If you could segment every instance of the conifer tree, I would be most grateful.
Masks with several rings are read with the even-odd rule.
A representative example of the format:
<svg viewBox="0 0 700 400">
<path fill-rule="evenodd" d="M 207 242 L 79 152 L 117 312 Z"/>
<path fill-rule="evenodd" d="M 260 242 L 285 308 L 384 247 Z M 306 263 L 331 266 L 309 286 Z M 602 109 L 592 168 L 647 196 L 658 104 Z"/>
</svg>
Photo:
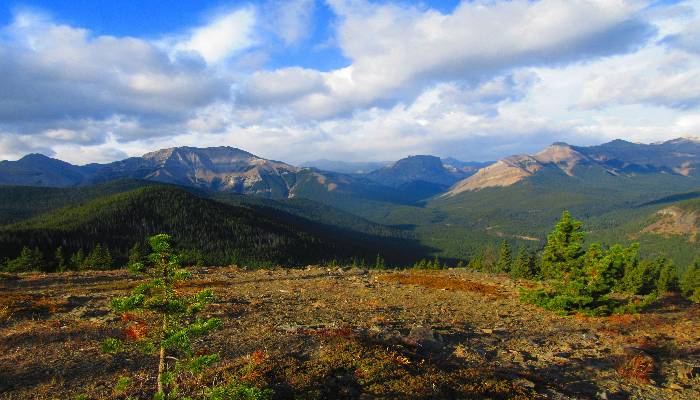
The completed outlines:
<svg viewBox="0 0 700 400">
<path fill-rule="evenodd" d="M 375 262 L 374 268 L 378 270 L 384 270 L 385 268 L 385 262 L 383 258 L 378 254 Z"/>
<path fill-rule="evenodd" d="M 176 283 L 190 278 L 191 274 L 180 267 L 178 258 L 173 251 L 170 236 L 165 233 L 149 237 L 149 243 L 152 250 L 147 263 L 133 263 L 130 270 L 148 277 L 146 281 L 135 288 L 130 296 L 114 299 L 111 304 L 113 310 L 118 313 L 136 312 L 142 314 L 144 320 L 149 320 L 152 326 L 149 335 L 142 329 L 138 330 L 139 334 L 132 335 L 141 348 L 147 351 L 155 350 L 158 357 L 156 399 L 168 399 L 170 394 L 175 395 L 177 391 L 176 376 L 184 370 L 198 372 L 219 359 L 216 354 L 196 356 L 193 347 L 192 338 L 206 334 L 220 325 L 220 320 L 216 318 L 203 319 L 197 316 L 214 298 L 213 293 L 208 289 L 203 290 L 192 296 L 178 294 L 175 288 Z M 124 350 L 125 343 L 113 337 L 103 342 L 103 350 L 111 354 Z M 177 355 L 177 362 L 172 366 L 167 363 L 171 354 Z"/>
<path fill-rule="evenodd" d="M 692 301 L 700 303 L 700 259 L 697 259 L 687 270 L 683 276 L 683 278 L 680 283 L 681 293 L 686 297 Z"/>
<path fill-rule="evenodd" d="M 133 247 L 129 250 L 128 259 L 128 266 L 138 263 L 142 263 L 144 260 L 143 249 L 143 245 L 140 241 L 135 243 Z"/>
<path fill-rule="evenodd" d="M 436 254 L 432 263 L 431 263 L 429 268 L 432 269 L 437 270 L 441 269 L 441 267 L 439 259 L 437 255 Z"/>
<path fill-rule="evenodd" d="M 44 256 L 43 252 L 37 247 L 34 248 L 31 253 L 30 270 L 42 271 L 47 272 L 49 271 L 49 267 L 47 261 Z"/>
<path fill-rule="evenodd" d="M 506 273 L 510 272 L 512 264 L 512 255 L 510 246 L 508 241 L 504 240 L 501 245 L 498 260 L 496 264 L 496 273 Z"/>
<path fill-rule="evenodd" d="M 23 246 L 21 250 L 20 255 L 16 258 L 8 261 L 6 265 L 6 270 L 9 272 L 24 272 L 32 270 L 33 266 L 33 253 L 31 249 L 27 246 Z"/>
<path fill-rule="evenodd" d="M 83 264 L 83 269 L 106 270 L 111 269 L 113 262 L 111 254 L 106 246 L 102 246 L 101 244 L 97 244 L 90 253 L 85 260 Z"/>
<path fill-rule="evenodd" d="M 656 289 L 658 293 L 673 292 L 679 290 L 679 284 L 678 273 L 674 263 L 670 260 L 664 260 L 665 262 L 659 267 L 658 274 L 658 278 L 656 282 Z"/>
<path fill-rule="evenodd" d="M 85 262 L 85 258 L 83 249 L 81 248 L 71 256 L 70 261 L 70 265 L 71 269 L 76 270 L 82 270 Z"/>
<path fill-rule="evenodd" d="M 530 279 L 535 277 L 536 273 L 536 269 L 534 257 L 524 246 L 520 247 L 516 258 L 512 266 L 510 273 L 512 278 L 521 278 Z"/>
<path fill-rule="evenodd" d="M 54 260 L 56 268 L 57 271 L 61 272 L 66 270 L 67 266 L 66 257 L 62 246 L 60 246 L 55 250 L 54 255 Z"/>
<path fill-rule="evenodd" d="M 556 225 L 554 230 L 550 233 L 545 247 L 543 253 L 541 265 L 543 277 L 547 279 L 559 278 L 581 267 L 582 258 L 585 252 L 583 247 L 583 243 L 585 235 L 582 229 L 582 223 L 572 218 L 568 211 L 564 211 L 560 220 Z"/>
<path fill-rule="evenodd" d="M 471 258 L 470 259 L 467 266 L 471 269 L 477 271 L 482 271 L 484 268 L 484 263 L 483 252 L 480 252 L 480 253 Z"/>
</svg>

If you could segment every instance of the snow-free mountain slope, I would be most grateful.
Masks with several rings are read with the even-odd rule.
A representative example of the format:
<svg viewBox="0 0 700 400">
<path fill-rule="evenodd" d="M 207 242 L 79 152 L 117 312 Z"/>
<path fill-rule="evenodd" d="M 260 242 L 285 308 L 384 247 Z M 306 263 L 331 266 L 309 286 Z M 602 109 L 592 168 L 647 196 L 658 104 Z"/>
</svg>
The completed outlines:
<svg viewBox="0 0 700 400">
<path fill-rule="evenodd" d="M 602 145 L 589 147 L 573 146 L 563 143 L 554 143 L 535 155 L 520 155 L 507 157 L 487 167 L 481 169 L 475 174 L 455 184 L 444 196 L 454 196 L 467 191 L 473 191 L 491 187 L 505 187 L 513 185 L 542 171 L 548 170 L 544 166 L 554 166 L 570 177 L 584 179 L 589 175 L 591 170 L 603 171 L 614 176 L 633 176 L 643 174 L 667 174 L 687 176 L 696 176 L 700 160 L 700 139 L 692 138 L 680 138 L 665 142 L 650 144 L 640 144 L 617 140 Z"/>
</svg>

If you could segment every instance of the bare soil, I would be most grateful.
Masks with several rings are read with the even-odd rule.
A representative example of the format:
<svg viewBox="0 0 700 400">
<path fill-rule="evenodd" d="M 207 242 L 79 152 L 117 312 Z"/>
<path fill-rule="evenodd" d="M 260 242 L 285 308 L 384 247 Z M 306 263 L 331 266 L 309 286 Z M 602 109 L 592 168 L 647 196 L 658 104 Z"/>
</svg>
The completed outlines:
<svg viewBox="0 0 700 400">
<path fill-rule="evenodd" d="M 204 374 L 184 377 L 181 383 L 185 393 L 196 395 L 205 387 L 232 380 L 275 390 L 275 398 L 501 398 L 700 399 L 700 307 L 673 296 L 665 297 L 642 314 L 593 318 L 578 316 L 563 317 L 520 302 L 518 288 L 530 283 L 463 270 L 427 271 L 373 271 L 317 268 L 246 271 L 231 267 L 196 270 L 195 279 L 178 290 L 189 291 L 205 287 L 213 289 L 218 299 L 209 312 L 223 319 L 223 327 L 198 345 L 219 354 L 222 360 Z M 72 399 L 81 394 L 94 399 L 152 398 L 155 357 L 138 354 L 105 355 L 100 350 L 100 341 L 112 335 L 128 339 L 140 332 L 128 317 L 111 314 L 108 300 L 128 293 L 138 279 L 124 271 L 83 273 L 3 275 L 0 279 L 0 399 Z M 113 388 L 119 376 L 136 377 L 127 392 L 116 393 Z"/>
</svg>

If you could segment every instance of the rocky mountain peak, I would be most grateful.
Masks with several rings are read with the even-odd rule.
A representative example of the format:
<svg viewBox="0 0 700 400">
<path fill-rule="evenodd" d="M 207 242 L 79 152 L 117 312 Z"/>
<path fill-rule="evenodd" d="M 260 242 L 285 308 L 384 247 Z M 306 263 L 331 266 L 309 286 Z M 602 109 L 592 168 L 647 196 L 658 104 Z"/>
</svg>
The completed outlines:
<svg viewBox="0 0 700 400">
<path fill-rule="evenodd" d="M 574 167 L 587 158 L 583 155 L 574 149 L 566 143 L 558 142 L 549 146 L 540 152 L 534 155 L 534 159 L 541 163 L 553 163 L 560 167 L 567 175 L 572 176 Z"/>
</svg>

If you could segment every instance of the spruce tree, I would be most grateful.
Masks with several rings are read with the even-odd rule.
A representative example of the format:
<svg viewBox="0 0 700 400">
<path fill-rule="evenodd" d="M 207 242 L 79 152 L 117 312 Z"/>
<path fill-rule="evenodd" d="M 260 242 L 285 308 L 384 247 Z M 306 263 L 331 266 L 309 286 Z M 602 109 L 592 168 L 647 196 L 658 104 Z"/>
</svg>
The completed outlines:
<svg viewBox="0 0 700 400">
<path fill-rule="evenodd" d="M 656 282 L 656 289 L 659 294 L 667 292 L 677 292 L 679 288 L 679 284 L 678 273 L 674 263 L 670 260 L 663 260 L 665 261 L 660 267 L 658 271 L 658 278 Z"/>
<path fill-rule="evenodd" d="M 27 246 L 23 246 L 21 250 L 20 255 L 16 258 L 8 261 L 6 265 L 6 270 L 9 272 L 26 272 L 32 270 L 33 266 L 33 253 L 31 249 Z"/>
<path fill-rule="evenodd" d="M 128 266 L 138 263 L 142 263 L 144 260 L 143 249 L 143 245 L 140 241 L 135 243 L 133 247 L 129 250 L 128 259 Z"/>
<path fill-rule="evenodd" d="M 501 245 L 498 260 L 496 264 L 496 271 L 494 272 L 501 273 L 509 273 L 511 269 L 512 263 L 512 255 L 510 246 L 508 241 L 504 240 Z"/>
<path fill-rule="evenodd" d="M 541 263 L 542 273 L 543 277 L 547 279 L 559 278 L 581 267 L 582 259 L 585 252 L 583 246 L 584 239 L 585 235 L 582 229 L 582 223 L 572 218 L 568 211 L 564 211 L 560 220 L 556 225 L 554 230 L 548 236 L 547 244 L 544 249 Z"/>
<path fill-rule="evenodd" d="M 197 316 L 205 306 L 214 300 L 213 293 L 208 288 L 190 296 L 179 294 L 176 290 L 176 283 L 190 278 L 191 274 L 180 267 L 178 258 L 173 251 L 170 236 L 165 233 L 149 237 L 149 243 L 152 249 L 146 264 L 138 263 L 131 264 L 131 270 L 147 277 L 146 281 L 136 287 L 130 296 L 114 299 L 111 304 L 113 310 L 118 313 L 136 312 L 141 314 L 144 319 L 151 322 L 151 329 L 148 335 L 144 329 L 139 330 L 140 334 L 132 337 L 140 348 L 148 352 L 154 349 L 158 357 L 156 399 L 166 399 L 177 392 L 177 375 L 184 371 L 197 372 L 218 360 L 218 354 L 195 355 L 192 339 L 205 334 L 220 326 L 220 320 L 216 318 L 203 319 Z M 125 350 L 125 342 L 112 337 L 103 343 L 103 350 L 111 354 Z M 178 356 L 174 365 L 169 365 L 168 360 L 176 358 L 169 356 L 172 352 Z"/>
<path fill-rule="evenodd" d="M 687 270 L 683 276 L 683 278 L 680 283 L 681 293 L 686 297 L 692 301 L 700 303 L 700 259 L 697 259 Z"/>
<path fill-rule="evenodd" d="M 62 246 L 60 246 L 55 250 L 54 255 L 54 259 L 56 270 L 57 271 L 62 272 L 66 270 L 68 265 L 67 266 L 66 257 Z"/>
<path fill-rule="evenodd" d="M 536 274 L 535 268 L 535 259 L 523 245 L 522 247 L 520 247 L 516 258 L 512 266 L 510 273 L 511 277 L 516 278 L 522 278 L 529 279 L 534 278 Z"/>
<path fill-rule="evenodd" d="M 70 268 L 73 270 L 81 270 L 84 268 L 85 260 L 84 252 L 82 248 L 81 248 L 71 256 L 70 261 Z"/>
</svg>

